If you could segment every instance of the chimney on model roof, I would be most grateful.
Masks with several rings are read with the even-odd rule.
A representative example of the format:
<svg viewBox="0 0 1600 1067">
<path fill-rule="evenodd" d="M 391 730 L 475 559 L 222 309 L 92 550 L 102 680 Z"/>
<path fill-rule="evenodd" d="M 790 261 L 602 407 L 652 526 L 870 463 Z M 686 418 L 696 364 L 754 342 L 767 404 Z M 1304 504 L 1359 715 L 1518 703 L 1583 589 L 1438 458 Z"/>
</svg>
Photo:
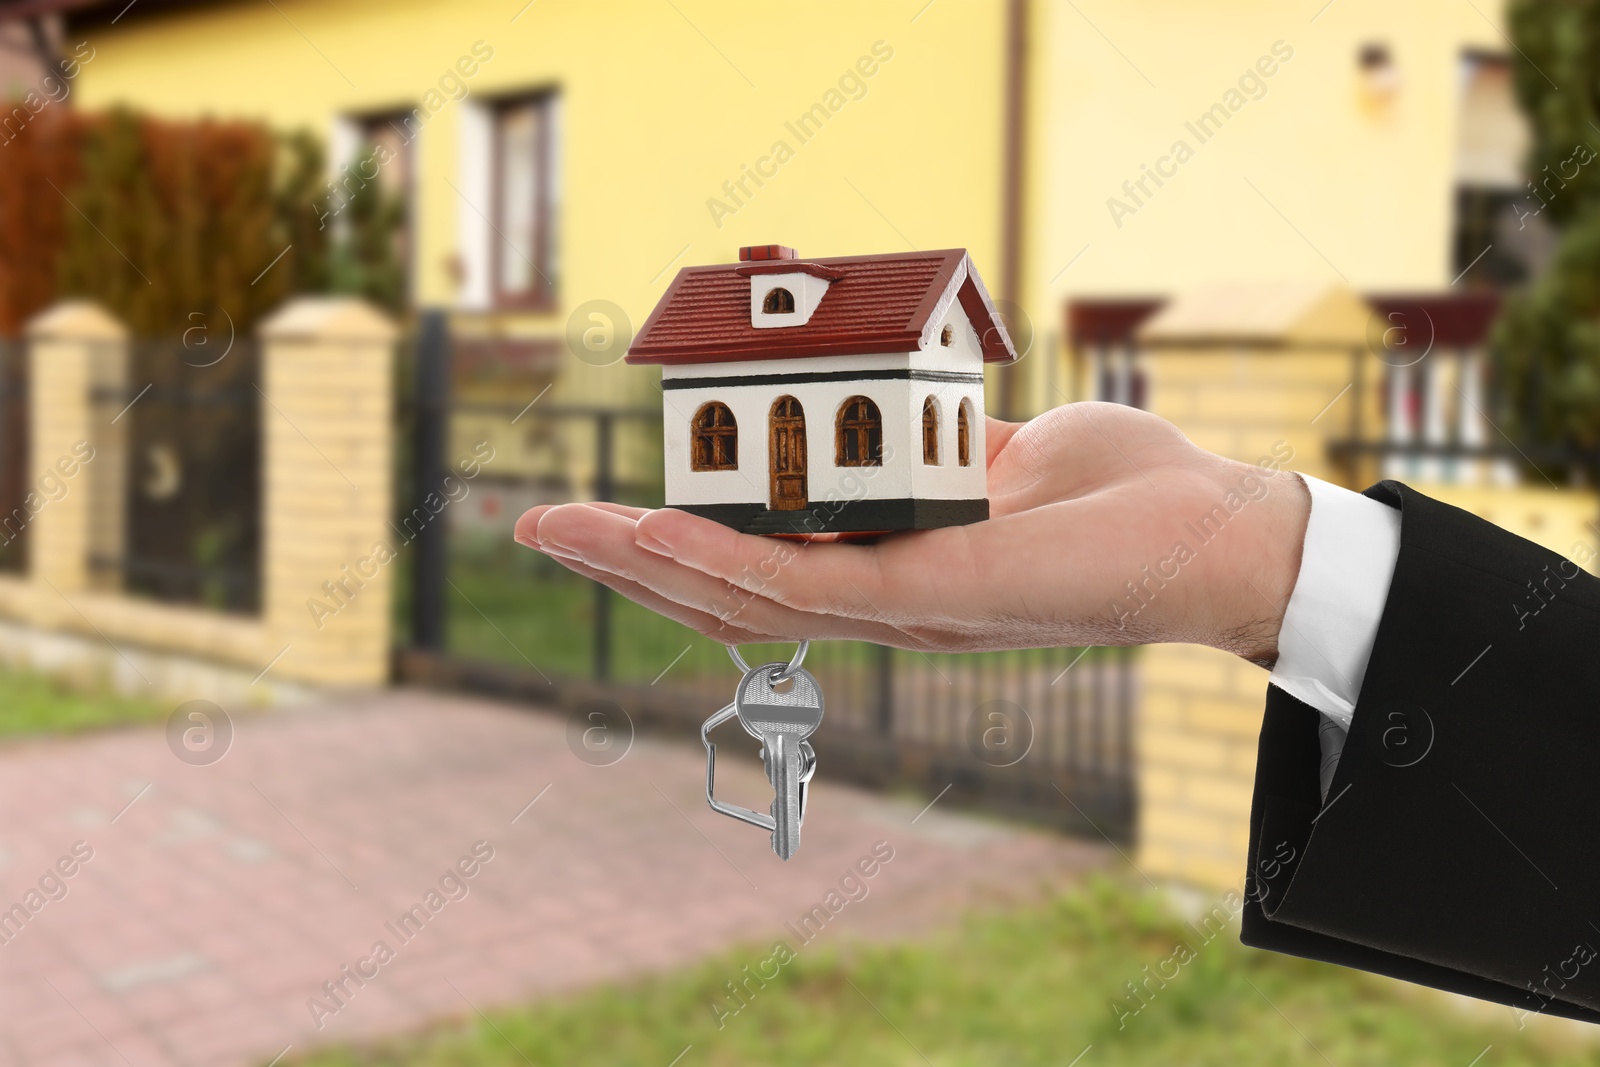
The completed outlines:
<svg viewBox="0 0 1600 1067">
<path fill-rule="evenodd" d="M 796 250 L 790 247 L 773 244 L 772 245 L 744 246 L 739 249 L 739 261 L 793 260 L 798 258 Z"/>
</svg>

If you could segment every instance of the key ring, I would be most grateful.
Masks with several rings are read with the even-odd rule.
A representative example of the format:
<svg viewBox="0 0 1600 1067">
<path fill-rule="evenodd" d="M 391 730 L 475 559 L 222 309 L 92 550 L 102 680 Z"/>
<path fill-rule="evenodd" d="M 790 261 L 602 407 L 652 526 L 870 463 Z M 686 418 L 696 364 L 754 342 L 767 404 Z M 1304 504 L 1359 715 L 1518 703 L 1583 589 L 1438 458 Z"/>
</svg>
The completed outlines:
<svg viewBox="0 0 1600 1067">
<path fill-rule="evenodd" d="M 805 657 L 809 647 L 809 639 L 804 639 L 799 642 L 796 650 L 788 665 L 771 678 L 771 684 L 776 684 L 784 681 L 794 676 L 799 669 Z M 727 650 L 734 663 L 738 666 L 743 673 L 748 674 L 751 669 L 738 650 L 737 645 L 727 645 Z"/>
<path fill-rule="evenodd" d="M 706 799 L 713 810 L 751 824 L 770 832 L 776 828 L 776 819 L 770 814 L 762 814 L 743 807 L 718 801 L 714 797 L 715 767 L 715 744 L 709 739 L 712 729 L 736 716 L 736 703 L 730 703 L 706 721 L 701 728 L 701 738 L 707 754 L 706 783 Z"/>
</svg>

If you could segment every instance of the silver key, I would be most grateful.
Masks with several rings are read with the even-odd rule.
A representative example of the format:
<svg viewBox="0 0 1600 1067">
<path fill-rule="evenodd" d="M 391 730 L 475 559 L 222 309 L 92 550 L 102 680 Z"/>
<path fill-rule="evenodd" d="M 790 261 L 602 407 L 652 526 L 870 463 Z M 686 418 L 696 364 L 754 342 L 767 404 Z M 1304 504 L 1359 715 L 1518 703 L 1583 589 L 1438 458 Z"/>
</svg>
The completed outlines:
<svg viewBox="0 0 1600 1067">
<path fill-rule="evenodd" d="M 802 759 L 802 770 L 800 778 L 800 784 L 799 807 L 801 824 L 803 825 L 807 804 L 809 782 L 812 778 L 816 769 L 816 756 L 811 744 L 807 741 L 800 744 Z"/>
<path fill-rule="evenodd" d="M 824 708 L 821 689 L 812 675 L 797 667 L 793 672 L 788 690 L 780 692 L 773 689 L 773 681 L 787 665 L 776 661 L 758 666 L 745 673 L 736 691 L 735 708 L 744 730 L 762 741 L 764 767 L 776 794 L 771 809 L 773 820 L 772 847 L 784 861 L 792 857 L 798 848 L 806 787 L 815 768 L 815 756 L 806 740 L 821 724 Z"/>
<path fill-rule="evenodd" d="M 816 756 L 813 748 L 809 742 L 801 742 L 802 768 L 800 779 L 800 819 L 802 827 L 806 813 L 809 783 L 814 775 L 816 768 Z M 757 754 L 763 761 L 763 766 L 767 771 L 769 782 L 771 782 L 773 775 L 767 764 L 765 749 L 761 749 Z"/>
</svg>

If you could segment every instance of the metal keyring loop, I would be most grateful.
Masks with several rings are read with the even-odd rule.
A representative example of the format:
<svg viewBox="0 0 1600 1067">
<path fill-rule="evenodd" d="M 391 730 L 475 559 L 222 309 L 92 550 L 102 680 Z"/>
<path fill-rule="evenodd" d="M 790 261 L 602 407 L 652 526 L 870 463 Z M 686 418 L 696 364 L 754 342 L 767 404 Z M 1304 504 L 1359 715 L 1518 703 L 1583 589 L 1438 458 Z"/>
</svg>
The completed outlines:
<svg viewBox="0 0 1600 1067">
<path fill-rule="evenodd" d="M 800 641 L 792 658 L 786 667 L 772 678 L 772 685 L 789 679 L 799 670 L 809 648 L 809 639 Z M 727 645 L 727 650 L 734 663 L 738 666 L 743 673 L 748 674 L 751 669 L 740 653 L 736 645 Z"/>
</svg>

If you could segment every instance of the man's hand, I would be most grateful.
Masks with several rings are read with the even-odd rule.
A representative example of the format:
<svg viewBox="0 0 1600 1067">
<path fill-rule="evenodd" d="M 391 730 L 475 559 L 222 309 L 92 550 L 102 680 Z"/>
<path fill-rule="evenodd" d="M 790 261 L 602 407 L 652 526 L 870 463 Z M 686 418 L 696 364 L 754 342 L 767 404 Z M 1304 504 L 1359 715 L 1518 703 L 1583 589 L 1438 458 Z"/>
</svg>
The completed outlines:
<svg viewBox="0 0 1600 1067">
<path fill-rule="evenodd" d="M 833 638 L 861 639 L 910 649 L 952 651 L 1179 642 L 1210 644 L 1266 666 L 1275 661 L 1283 610 L 1295 583 L 1311 502 L 1299 476 L 1222 458 L 1193 446 L 1173 425 L 1153 415 L 1117 404 L 1082 403 L 1056 408 L 1023 425 L 987 420 L 989 520 L 968 526 L 891 534 L 872 544 L 789 541 L 748 535 L 671 508 L 653 511 L 600 503 L 537 507 L 518 519 L 515 538 L 654 610 L 724 643 Z"/>
</svg>

